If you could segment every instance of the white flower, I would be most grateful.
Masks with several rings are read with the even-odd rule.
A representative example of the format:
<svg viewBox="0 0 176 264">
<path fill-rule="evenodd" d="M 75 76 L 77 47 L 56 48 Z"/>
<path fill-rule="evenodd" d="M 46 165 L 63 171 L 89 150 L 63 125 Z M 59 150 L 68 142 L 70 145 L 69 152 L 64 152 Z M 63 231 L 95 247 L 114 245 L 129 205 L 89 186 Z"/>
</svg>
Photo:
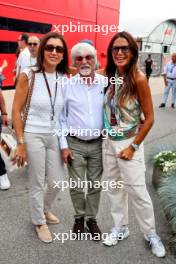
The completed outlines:
<svg viewBox="0 0 176 264">
<path fill-rule="evenodd" d="M 164 172 L 166 172 L 166 174 L 171 170 L 176 169 L 176 151 L 161 151 L 161 152 L 154 156 L 154 161 L 156 165 L 160 167 L 163 171 Z"/>
</svg>

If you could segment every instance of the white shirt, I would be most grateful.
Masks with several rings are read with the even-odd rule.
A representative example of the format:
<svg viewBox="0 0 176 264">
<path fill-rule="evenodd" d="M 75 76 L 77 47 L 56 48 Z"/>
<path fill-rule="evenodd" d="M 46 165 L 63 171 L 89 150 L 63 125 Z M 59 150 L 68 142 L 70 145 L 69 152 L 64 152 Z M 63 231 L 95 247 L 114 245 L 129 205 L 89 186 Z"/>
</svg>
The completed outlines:
<svg viewBox="0 0 176 264">
<path fill-rule="evenodd" d="M 88 85 L 83 82 L 81 84 L 80 81 L 81 80 L 79 73 L 77 75 L 71 78 L 68 82 L 63 88 L 64 106 L 64 110 L 61 116 L 60 123 L 61 123 L 62 135 L 60 138 L 61 149 L 69 147 L 67 143 L 66 138 L 63 134 L 63 130 L 68 131 L 72 134 L 76 135 L 76 137 L 84 140 L 88 140 L 99 137 L 101 135 L 101 131 L 103 127 L 103 107 L 104 91 L 104 87 L 107 85 L 105 79 L 102 75 L 95 74 L 94 80 L 94 84 Z M 99 130 L 99 135 L 97 134 Z"/>
<path fill-rule="evenodd" d="M 45 81 L 42 73 L 40 71 L 39 73 L 35 73 L 35 79 L 33 91 L 32 95 L 31 100 L 28 116 L 26 121 L 26 125 L 24 130 L 25 132 L 36 133 L 51 133 L 55 134 L 55 130 L 56 130 L 60 129 L 59 118 L 61 113 L 63 109 L 63 96 L 61 83 L 57 82 L 57 92 L 55 106 L 54 108 L 55 110 L 54 122 L 51 121 L 52 110 L 49 96 Z M 46 75 L 51 92 L 52 96 L 52 102 L 53 102 L 55 94 L 56 84 L 56 72 L 52 73 L 46 73 Z M 30 84 L 31 78 L 31 69 L 29 68 L 23 71 L 27 76 Z M 62 75 L 58 73 L 58 77 L 62 77 Z M 32 69 L 36 70 L 37 69 L 33 67 Z"/>
<path fill-rule="evenodd" d="M 167 63 L 164 68 L 164 73 L 166 76 L 167 77 L 171 78 L 176 79 L 176 64 L 175 64 L 171 61 Z"/>
<path fill-rule="evenodd" d="M 30 66 L 34 66 L 36 63 L 36 58 L 32 58 L 30 53 L 28 47 L 25 48 L 21 51 L 17 60 L 17 71 L 16 76 L 17 76 L 26 68 Z"/>
</svg>

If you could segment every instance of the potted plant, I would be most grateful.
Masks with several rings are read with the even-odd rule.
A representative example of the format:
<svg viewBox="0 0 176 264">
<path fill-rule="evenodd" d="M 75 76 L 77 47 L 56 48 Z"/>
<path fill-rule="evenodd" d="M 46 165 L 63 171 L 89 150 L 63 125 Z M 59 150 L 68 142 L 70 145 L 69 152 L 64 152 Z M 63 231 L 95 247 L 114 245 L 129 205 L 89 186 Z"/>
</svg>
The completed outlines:
<svg viewBox="0 0 176 264">
<path fill-rule="evenodd" d="M 171 171 L 175 170 L 176 168 L 176 151 L 168 151 L 164 150 L 155 155 L 153 159 L 154 163 L 153 171 L 152 182 L 155 188 L 158 188 L 162 182 L 165 182 L 169 176 Z"/>
</svg>

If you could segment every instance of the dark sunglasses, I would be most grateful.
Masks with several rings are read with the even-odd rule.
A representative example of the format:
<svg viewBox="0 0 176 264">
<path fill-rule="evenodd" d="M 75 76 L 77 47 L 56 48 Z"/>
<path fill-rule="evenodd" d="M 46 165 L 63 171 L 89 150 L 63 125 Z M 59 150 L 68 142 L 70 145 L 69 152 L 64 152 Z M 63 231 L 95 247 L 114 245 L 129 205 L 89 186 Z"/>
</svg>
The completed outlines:
<svg viewBox="0 0 176 264">
<path fill-rule="evenodd" d="M 128 46 L 115 46 L 113 47 L 112 48 L 112 52 L 116 54 L 118 54 L 119 50 L 121 50 L 123 54 L 124 53 L 128 53 L 130 51 L 130 47 Z"/>
<path fill-rule="evenodd" d="M 31 46 L 37 46 L 38 44 L 39 43 L 35 43 L 29 42 L 28 45 Z"/>
<path fill-rule="evenodd" d="M 77 56 L 75 59 L 80 62 L 83 61 L 84 57 L 87 61 L 89 61 L 94 58 L 93 57 L 92 55 L 85 55 L 87 56 L 82 57 L 84 56 Z"/>
<path fill-rule="evenodd" d="M 44 48 L 45 51 L 52 52 L 55 50 L 57 54 L 58 53 L 64 53 L 65 49 L 64 47 L 60 46 L 46 45 Z"/>
</svg>

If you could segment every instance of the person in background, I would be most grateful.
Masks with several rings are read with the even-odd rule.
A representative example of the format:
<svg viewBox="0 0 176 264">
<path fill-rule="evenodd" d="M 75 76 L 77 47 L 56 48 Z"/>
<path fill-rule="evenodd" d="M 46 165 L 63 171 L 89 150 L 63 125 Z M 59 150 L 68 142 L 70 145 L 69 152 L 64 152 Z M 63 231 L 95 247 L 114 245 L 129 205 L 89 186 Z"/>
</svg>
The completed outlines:
<svg viewBox="0 0 176 264">
<path fill-rule="evenodd" d="M 172 108 L 175 108 L 176 100 L 176 53 L 173 53 L 170 61 L 165 65 L 164 70 L 164 75 L 163 73 L 165 87 L 163 95 L 163 98 L 162 102 L 159 107 L 162 108 L 164 108 L 166 105 L 170 90 L 171 90 L 172 94 L 171 105 Z"/>
<path fill-rule="evenodd" d="M 50 32 L 43 37 L 39 47 L 36 66 L 26 68 L 20 75 L 16 90 L 13 106 L 12 117 L 17 139 L 17 149 L 16 156 L 14 160 L 18 166 L 23 166 L 26 160 L 28 164 L 28 171 L 30 183 L 29 197 L 30 203 L 31 218 L 39 239 L 46 243 L 52 242 L 52 236 L 47 224 L 58 224 L 59 220 L 51 211 L 52 205 L 58 193 L 58 188 L 54 188 L 56 182 L 61 181 L 64 176 L 63 163 L 60 156 L 58 138 L 55 132 L 60 129 L 59 118 L 63 108 L 62 82 L 57 81 L 67 73 L 68 69 L 68 51 L 64 38 L 59 33 Z M 27 120 L 24 128 L 21 114 L 25 106 L 30 85 L 32 80 L 34 80 L 34 85 Z"/>
<path fill-rule="evenodd" d="M 8 117 L 6 109 L 5 102 L 1 89 L 2 88 L 2 84 L 3 78 L 1 78 L 3 70 L 8 66 L 8 64 L 6 60 L 3 60 L 3 62 L 1 66 L 0 67 L 0 110 L 1 114 L 0 119 L 0 132 L 1 134 L 2 125 L 8 126 Z M 5 166 L 5 164 L 0 154 L 0 189 L 5 190 L 9 189 L 11 184 L 10 183 Z"/>
<path fill-rule="evenodd" d="M 3 76 L 3 71 L 8 65 L 8 64 L 7 60 L 4 59 L 0 67 L 0 90 L 2 87 L 2 83 L 5 78 L 4 74 Z"/>
<path fill-rule="evenodd" d="M 118 33 L 112 38 L 108 47 L 107 56 L 107 63 L 105 71 L 108 78 L 114 77 L 118 78 L 123 77 L 123 83 L 110 84 L 107 89 L 104 101 L 104 127 L 108 132 L 108 137 L 103 142 L 103 161 L 104 172 L 109 182 L 115 182 L 122 181 L 124 185 L 119 188 L 114 188 L 110 186 L 108 193 L 110 199 L 111 209 L 114 225 L 111 232 L 103 242 L 104 245 L 111 246 L 116 245 L 119 240 L 129 237 L 128 220 L 128 195 L 132 204 L 137 220 L 146 240 L 150 243 L 152 253 L 158 257 L 164 257 L 166 253 L 160 238 L 156 233 L 155 219 L 152 202 L 146 187 L 145 178 L 145 169 L 143 141 L 153 125 L 154 119 L 154 115 L 150 90 L 145 75 L 137 68 L 138 54 L 138 47 L 133 37 L 127 32 L 123 31 Z M 145 116 L 141 127 L 141 114 Z"/>
<path fill-rule="evenodd" d="M 28 67 L 30 67 L 36 65 L 37 61 L 37 54 L 40 42 L 40 39 L 36 36 L 29 36 L 28 39 L 27 46 L 21 50 L 21 48 L 20 50 L 21 44 L 23 48 L 22 42 L 24 45 L 25 41 L 19 41 L 19 43 L 20 47 L 18 47 L 19 53 L 17 57 L 16 70 L 20 73 L 16 75 L 19 75 L 22 70 Z M 28 52 L 29 50 L 29 54 Z"/>
<path fill-rule="evenodd" d="M 18 39 L 18 45 L 20 52 L 17 59 L 16 64 L 15 71 L 16 75 L 16 79 L 17 81 L 20 74 L 26 67 L 26 64 L 27 66 L 30 59 L 30 53 L 28 47 L 28 38 L 29 36 L 25 33 L 24 33 L 20 35 Z"/>
<path fill-rule="evenodd" d="M 148 54 L 147 60 L 146 58 L 144 65 L 145 63 L 145 72 L 148 82 L 150 77 L 150 76 L 152 72 L 153 59 L 152 61 L 151 56 L 151 54 Z"/>
<path fill-rule="evenodd" d="M 36 36 L 29 36 L 28 41 L 28 47 L 30 54 L 29 61 L 26 60 L 26 68 L 31 66 L 35 66 L 37 62 L 37 58 L 38 50 L 40 42 L 40 39 Z"/>
</svg>

